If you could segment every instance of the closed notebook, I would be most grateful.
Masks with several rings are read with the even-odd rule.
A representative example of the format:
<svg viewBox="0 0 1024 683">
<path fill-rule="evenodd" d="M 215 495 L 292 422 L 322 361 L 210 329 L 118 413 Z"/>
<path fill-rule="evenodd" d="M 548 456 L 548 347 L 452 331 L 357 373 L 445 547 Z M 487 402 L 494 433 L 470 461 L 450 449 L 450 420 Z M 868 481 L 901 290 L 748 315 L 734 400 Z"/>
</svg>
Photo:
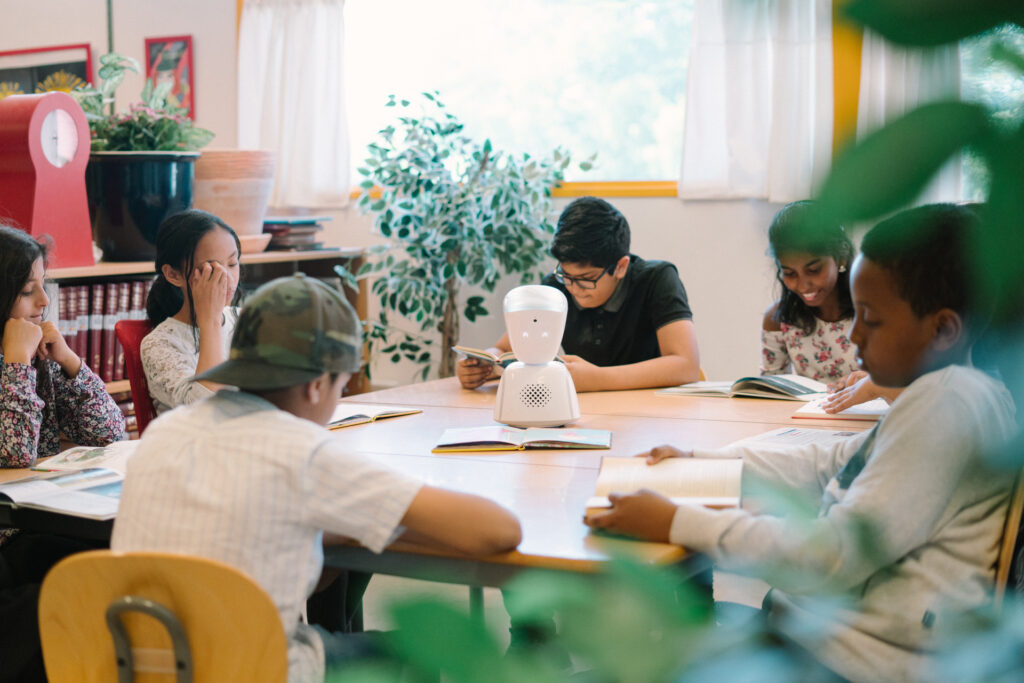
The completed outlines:
<svg viewBox="0 0 1024 683">
<path fill-rule="evenodd" d="M 643 457 L 615 457 L 605 456 L 602 461 L 595 488 L 595 494 L 586 504 L 588 510 L 610 507 L 608 495 L 612 493 L 632 493 L 642 489 L 650 489 L 671 499 L 673 503 L 699 505 L 716 508 L 739 507 L 741 493 L 742 460 L 737 458 L 669 458 L 655 465 L 648 465 Z"/>
<path fill-rule="evenodd" d="M 889 405 L 883 398 L 879 398 L 852 406 L 838 413 L 826 413 L 823 407 L 824 399 L 817 399 L 806 404 L 793 413 L 792 417 L 800 419 L 842 420 L 876 421 L 889 411 Z"/>
<path fill-rule="evenodd" d="M 552 428 L 532 428 L 522 429 L 500 426 L 486 426 L 469 428 L 454 428 L 446 429 L 432 452 L 501 451 L 535 449 L 609 449 L 611 444 L 611 432 L 607 430 Z"/>
<path fill-rule="evenodd" d="M 384 419 L 422 413 L 420 409 L 396 406 L 344 403 L 339 403 L 328 424 L 328 429 L 334 430 Z"/>
</svg>

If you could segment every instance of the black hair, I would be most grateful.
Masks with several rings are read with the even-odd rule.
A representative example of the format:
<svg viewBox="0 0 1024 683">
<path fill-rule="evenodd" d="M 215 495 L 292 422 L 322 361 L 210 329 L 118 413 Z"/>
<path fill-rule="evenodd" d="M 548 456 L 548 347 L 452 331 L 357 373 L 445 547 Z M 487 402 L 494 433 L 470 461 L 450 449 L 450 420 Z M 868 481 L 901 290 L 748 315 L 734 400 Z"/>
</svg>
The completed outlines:
<svg viewBox="0 0 1024 683">
<path fill-rule="evenodd" d="M 776 262 L 776 277 L 781 289 L 773 320 L 799 327 L 806 333 L 813 332 L 816 316 L 813 309 L 797 294 L 785 287 L 780 260 L 785 253 L 805 253 L 817 256 L 828 256 L 834 259 L 838 265 L 846 265 L 848 269 L 838 273 L 836 284 L 841 318 L 853 318 L 854 312 L 850 290 L 849 268 L 854 252 L 853 246 L 842 225 L 821 215 L 815 202 L 811 200 L 803 200 L 788 204 L 778 211 L 770 224 L 768 234 L 771 254 Z"/>
<path fill-rule="evenodd" d="M 610 203 L 595 197 L 583 197 L 573 201 L 564 209 L 559 218 L 551 249 L 551 253 L 558 262 L 586 264 L 607 269 L 615 265 L 618 260 L 629 253 L 630 243 L 630 228 L 624 216 Z"/>
<path fill-rule="evenodd" d="M 228 232 L 234 240 L 240 257 L 241 253 L 240 242 L 234 230 L 218 217 L 208 212 L 196 209 L 190 209 L 171 216 L 164 220 L 157 231 L 155 267 L 157 275 L 149 292 L 146 304 L 147 319 L 154 327 L 180 311 L 187 295 L 190 311 L 190 322 L 198 346 L 198 333 L 191 287 L 190 278 L 195 266 L 195 251 L 201 239 L 212 230 L 220 228 Z M 186 283 L 186 293 L 168 281 L 161 270 L 165 264 L 182 274 Z M 236 306 L 240 298 L 241 288 L 237 287 L 232 304 Z"/>
<path fill-rule="evenodd" d="M 945 308 L 953 309 L 966 321 L 971 317 L 975 286 L 971 264 L 971 250 L 974 245 L 973 236 L 981 228 L 977 207 L 948 204 L 933 204 L 906 210 L 879 223 L 864 236 L 861 250 L 863 257 L 889 272 L 895 283 L 900 297 L 907 301 L 915 315 L 921 317 Z M 981 328 L 976 319 L 971 327 L 976 331 Z"/>
<path fill-rule="evenodd" d="M 18 297 L 31 276 L 32 268 L 37 259 L 42 259 L 45 267 L 47 259 L 47 246 L 33 238 L 23 231 L 0 223 L 0 315 L 0 330 L 9 317 Z"/>
</svg>

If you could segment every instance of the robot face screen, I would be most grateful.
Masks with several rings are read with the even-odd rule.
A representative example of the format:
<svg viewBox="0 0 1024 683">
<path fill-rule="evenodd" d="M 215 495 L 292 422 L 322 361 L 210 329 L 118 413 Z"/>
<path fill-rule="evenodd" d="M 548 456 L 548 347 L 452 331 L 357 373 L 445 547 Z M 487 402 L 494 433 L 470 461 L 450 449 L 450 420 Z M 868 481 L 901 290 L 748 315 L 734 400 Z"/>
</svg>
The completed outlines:
<svg viewBox="0 0 1024 683">
<path fill-rule="evenodd" d="M 505 320 L 510 342 L 517 359 L 527 364 L 544 364 L 554 359 L 560 346 L 567 313 L 567 302 L 563 294 L 554 288 L 537 285 L 530 285 L 512 289 L 505 299 Z"/>
</svg>

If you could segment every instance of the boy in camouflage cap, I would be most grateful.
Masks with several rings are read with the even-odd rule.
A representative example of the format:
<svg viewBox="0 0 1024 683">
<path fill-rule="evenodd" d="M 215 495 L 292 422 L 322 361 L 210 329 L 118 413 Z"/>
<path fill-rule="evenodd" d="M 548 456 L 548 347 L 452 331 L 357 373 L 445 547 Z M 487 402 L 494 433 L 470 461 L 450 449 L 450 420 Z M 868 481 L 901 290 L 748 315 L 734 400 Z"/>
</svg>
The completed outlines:
<svg viewBox="0 0 1024 683">
<path fill-rule="evenodd" d="M 439 489 L 349 451 L 344 436 L 325 429 L 349 377 L 359 367 L 362 347 L 357 316 L 339 292 L 313 279 L 300 275 L 267 283 L 252 295 L 239 316 L 229 360 L 202 374 L 202 378 L 237 387 L 240 391 L 221 391 L 209 399 L 170 411 L 151 423 L 128 466 L 111 545 L 114 550 L 148 550 L 199 555 L 230 564 L 250 574 L 276 603 L 289 643 L 289 681 L 322 681 L 326 670 L 367 652 L 364 634 L 337 634 L 302 622 L 302 607 L 319 579 L 323 564 L 323 532 L 353 539 L 375 552 L 381 552 L 403 528 L 431 545 L 473 555 L 486 555 L 514 549 L 521 537 L 518 520 L 506 509 L 478 496 Z"/>
</svg>

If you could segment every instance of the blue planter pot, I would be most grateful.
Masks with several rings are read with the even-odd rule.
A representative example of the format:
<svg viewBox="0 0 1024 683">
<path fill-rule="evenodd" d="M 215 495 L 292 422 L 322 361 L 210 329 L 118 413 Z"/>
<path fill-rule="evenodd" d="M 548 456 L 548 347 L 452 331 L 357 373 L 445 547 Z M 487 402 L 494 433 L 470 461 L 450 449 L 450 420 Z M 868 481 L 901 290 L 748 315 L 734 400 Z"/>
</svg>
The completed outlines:
<svg viewBox="0 0 1024 683">
<path fill-rule="evenodd" d="M 166 217 L 192 207 L 193 195 L 194 164 L 199 152 L 93 152 L 86 168 L 86 186 L 94 242 L 100 247 L 105 261 L 152 261 L 155 256 L 155 241 L 158 228 Z"/>
</svg>

